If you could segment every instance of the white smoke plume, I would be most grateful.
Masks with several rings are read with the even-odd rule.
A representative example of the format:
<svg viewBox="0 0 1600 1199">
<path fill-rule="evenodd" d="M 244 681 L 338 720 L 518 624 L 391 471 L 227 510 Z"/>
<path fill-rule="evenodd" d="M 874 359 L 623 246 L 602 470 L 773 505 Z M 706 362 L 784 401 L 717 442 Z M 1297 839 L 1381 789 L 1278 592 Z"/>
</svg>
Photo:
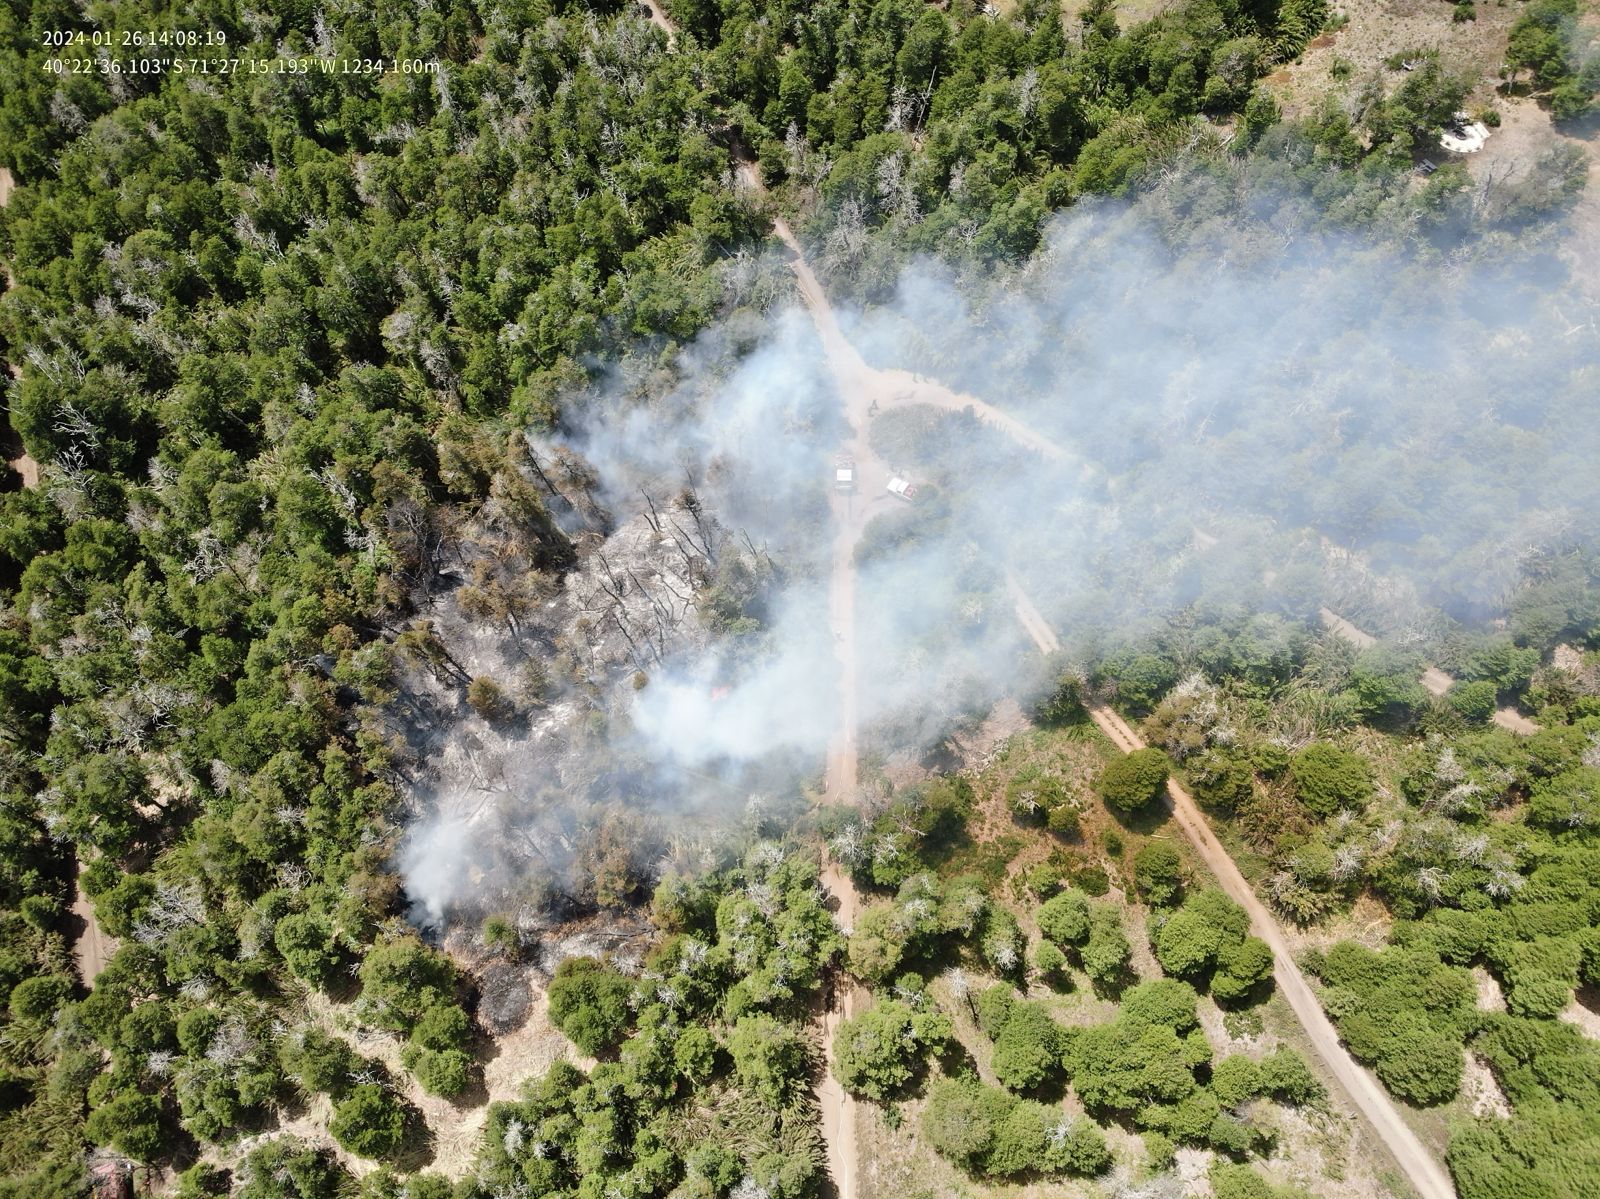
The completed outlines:
<svg viewBox="0 0 1600 1199">
<path fill-rule="evenodd" d="M 1184 196 L 1074 210 L 1054 218 L 1042 249 L 1024 269 L 985 281 L 924 261 L 906 270 L 891 301 L 839 319 L 869 362 L 936 379 L 1023 422 L 1060 455 L 1021 446 L 991 419 L 889 398 L 864 430 L 876 455 L 922 487 L 914 505 L 863 493 L 879 512 L 856 550 L 861 725 L 884 749 L 926 746 L 1037 671 L 1037 655 L 1016 618 L 1005 578 L 1012 571 L 1078 660 L 1131 644 L 1184 608 L 1253 626 L 1265 645 L 1328 603 L 1382 634 L 1427 622 L 1440 610 L 1473 622 L 1497 613 L 1523 572 L 1592 538 L 1600 491 L 1600 322 L 1544 238 L 1421 249 L 1320 229 L 1302 199 L 1250 200 L 1248 214 L 1198 188 Z M 534 461 L 582 460 L 593 476 L 584 501 L 556 482 L 581 562 L 547 605 L 543 652 L 586 638 L 592 652 L 581 680 L 508 731 L 457 710 L 437 734 L 418 790 L 430 812 L 415 825 L 402 858 L 410 892 L 434 919 L 468 900 L 494 904 L 528 889 L 527 872 L 595 871 L 580 844 L 620 812 L 648 826 L 647 853 L 703 857 L 740 826 L 794 810 L 840 722 L 838 660 L 828 618 L 831 464 L 847 433 L 844 404 L 809 316 L 797 304 L 759 320 L 744 312 L 663 364 L 623 368 L 569 409 L 561 443 L 535 439 Z M 596 620 L 590 594 L 623 614 Z M 598 528 L 584 503 L 609 515 Z"/>
</svg>

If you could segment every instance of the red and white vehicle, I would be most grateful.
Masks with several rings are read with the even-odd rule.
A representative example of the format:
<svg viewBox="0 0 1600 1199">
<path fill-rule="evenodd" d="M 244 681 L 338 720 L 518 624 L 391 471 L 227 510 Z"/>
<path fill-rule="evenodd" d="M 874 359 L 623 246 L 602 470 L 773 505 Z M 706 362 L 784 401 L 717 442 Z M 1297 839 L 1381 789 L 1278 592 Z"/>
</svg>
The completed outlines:
<svg viewBox="0 0 1600 1199">
<path fill-rule="evenodd" d="M 917 491 L 917 485 L 898 475 L 890 478 L 885 489 L 892 495 L 908 502 L 913 501 Z"/>
</svg>

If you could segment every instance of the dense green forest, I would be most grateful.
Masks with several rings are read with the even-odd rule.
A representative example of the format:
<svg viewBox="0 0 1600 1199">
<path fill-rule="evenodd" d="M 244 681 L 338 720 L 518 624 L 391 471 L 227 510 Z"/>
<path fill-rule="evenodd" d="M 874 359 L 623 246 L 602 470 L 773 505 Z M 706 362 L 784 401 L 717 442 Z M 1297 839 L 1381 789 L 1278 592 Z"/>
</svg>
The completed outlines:
<svg viewBox="0 0 1600 1199">
<path fill-rule="evenodd" d="M 463 668 L 429 622 L 442 545 L 473 519 L 515 526 L 518 592 L 475 579 L 468 609 L 500 623 L 524 620 L 575 565 L 578 540 L 530 448 L 620 362 L 644 398 L 699 331 L 754 321 L 791 298 L 767 239 L 772 212 L 787 211 L 837 294 L 887 302 L 907 262 L 931 254 L 966 281 L 1024 269 L 1062 207 L 1153 190 L 1173 170 L 1234 213 L 1260 188 L 1309 196 L 1332 227 L 1362 226 L 1425 254 L 1471 223 L 1497 237 L 1569 202 L 1582 178 L 1570 154 L 1543 162 L 1486 209 L 1458 164 L 1417 180 L 1412 163 L 1470 87 L 1431 59 L 1362 104 L 1286 125 L 1259 80 L 1302 49 L 1330 15 L 1320 0 L 1188 1 L 1134 24 L 1098 0 L 1072 21 L 1039 0 L 994 15 L 965 0 L 670 1 L 673 39 L 631 4 L 551 1 L 276 5 L 5 2 L 0 8 L 0 159 L 18 185 L 0 216 L 0 354 L 9 431 L 40 467 L 40 486 L 0 492 L 0 1196 L 85 1196 L 91 1150 L 125 1155 L 185 1197 L 814 1196 L 824 1163 L 810 1086 L 825 1067 L 809 1019 L 818 996 L 859 981 L 877 1000 L 838 1034 L 831 1068 L 843 1087 L 889 1113 L 915 1100 L 925 1144 L 970 1178 L 1102 1177 L 1116 1158 L 1160 1172 L 1181 1146 L 1215 1151 L 1217 1195 L 1270 1195 L 1260 1174 L 1280 1113 L 1328 1101 L 1294 1050 L 1219 1055 L 1195 1014 L 1206 1003 L 1247 1025 L 1270 992 L 1271 961 L 1235 906 L 1150 845 L 1115 855 L 1145 927 L 1126 919 L 1078 824 L 1098 803 L 1135 824 L 1171 767 L 1262 862 L 1261 887 L 1287 919 L 1309 923 L 1376 896 L 1398 917 L 1389 947 L 1333 946 L 1310 961 L 1346 1043 L 1402 1099 L 1436 1105 L 1457 1095 L 1462 1045 L 1490 1064 L 1512 1118 L 1461 1122 L 1448 1154 L 1463 1199 L 1573 1199 L 1600 1191 L 1600 1050 L 1556 1015 L 1600 979 L 1595 565 L 1573 554 L 1542 560 L 1493 636 L 1440 617 L 1425 648 L 1463 680 L 1441 701 L 1418 689 L 1418 645 L 1356 652 L 1317 632 L 1308 608 L 1254 618 L 1201 606 L 1112 647 L 1036 714 L 1050 736 L 1083 741 L 1079 695 L 1109 696 L 1145 723 L 1159 760 L 1106 760 L 1089 792 L 1046 773 L 1011 785 L 1016 825 L 1068 855 L 1006 896 L 975 846 L 976 798 L 960 776 L 893 788 L 864 813 L 738 844 L 700 875 L 661 874 L 606 824 L 572 914 L 649 907 L 649 950 L 635 963 L 576 956 L 552 972 L 548 1016 L 588 1065 L 559 1061 L 489 1112 L 477 1157 L 459 1179 L 432 1172 L 416 1095 L 467 1102 L 483 1081 L 479 981 L 415 928 L 395 854 L 413 809 L 404 680 L 421 671 L 486 719 L 511 722 L 544 700 Z M 1558 38 L 1570 10 L 1535 0 L 1518 40 L 1518 60 L 1567 116 L 1593 95 L 1593 54 Z M 153 29 L 225 34 L 191 53 L 206 72 L 112 70 L 125 34 Z M 847 939 L 823 907 L 814 858 L 822 841 L 872 899 Z M 760 623 L 753 587 L 718 579 L 695 598 L 719 631 Z M 224 63 L 307 59 L 424 62 L 418 73 L 237 72 Z M 116 949 L 96 978 L 77 976 L 78 893 Z M 1050 1013 L 1074 994 L 1116 1003 L 1116 1015 L 1067 1028 Z M 332 1144 L 263 1135 L 320 1104 Z M 1484 724 L 1502 703 L 1520 704 L 1542 730 L 1524 739 Z M 512 962 L 529 948 L 501 917 L 477 941 Z M 1506 1011 L 1474 1007 L 1469 967 L 1500 980 Z M 108 44 L 48 45 L 51 30 L 110 34 Z M 365 1034 L 400 1045 L 395 1062 L 360 1051 Z M 742 157 L 756 162 L 766 195 L 737 185 Z M 1138 978 L 1134 947 L 1147 947 L 1160 977 Z M 330 1032 L 321 1003 L 349 1011 L 350 1026 Z M 1086 1114 L 1064 1122 L 1055 1106 L 1070 1091 Z"/>
</svg>

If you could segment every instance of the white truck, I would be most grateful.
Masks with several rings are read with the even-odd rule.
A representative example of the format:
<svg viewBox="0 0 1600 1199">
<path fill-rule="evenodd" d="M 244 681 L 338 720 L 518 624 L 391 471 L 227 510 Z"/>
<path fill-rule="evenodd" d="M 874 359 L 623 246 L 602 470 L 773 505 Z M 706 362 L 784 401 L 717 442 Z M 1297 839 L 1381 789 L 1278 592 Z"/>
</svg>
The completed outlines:
<svg viewBox="0 0 1600 1199">
<path fill-rule="evenodd" d="M 917 488 L 915 484 L 898 475 L 890 478 L 885 489 L 891 494 L 907 502 L 913 501 L 916 494 Z"/>
<path fill-rule="evenodd" d="M 855 463 L 851 457 L 841 456 L 835 459 L 834 478 L 834 490 L 842 494 L 854 493 L 856 482 Z"/>
</svg>

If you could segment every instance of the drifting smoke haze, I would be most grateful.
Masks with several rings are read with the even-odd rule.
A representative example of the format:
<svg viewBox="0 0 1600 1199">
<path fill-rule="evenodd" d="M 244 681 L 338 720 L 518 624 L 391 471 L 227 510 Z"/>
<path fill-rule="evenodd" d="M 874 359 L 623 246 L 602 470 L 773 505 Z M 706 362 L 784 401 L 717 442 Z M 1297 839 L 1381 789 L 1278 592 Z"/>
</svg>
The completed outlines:
<svg viewBox="0 0 1600 1199">
<path fill-rule="evenodd" d="M 1023 420 L 1062 452 L 1024 450 L 991 422 L 887 394 L 866 434 L 876 458 L 922 485 L 915 505 L 864 492 L 854 499 L 877 514 L 856 550 L 862 739 L 884 753 L 919 750 L 1042 675 L 1005 583 L 1014 571 L 1078 664 L 1136 643 L 1182 608 L 1252 627 L 1260 643 L 1284 642 L 1325 603 L 1381 633 L 1419 638 L 1440 611 L 1475 622 L 1498 613 L 1523 572 L 1590 539 L 1600 498 L 1600 340 L 1593 312 L 1552 253 L 1506 245 L 1423 255 L 1316 229 L 1303 201 L 1254 202 L 1255 218 L 1206 208 L 1204 194 L 1071 211 L 1054 219 L 1041 250 L 1023 270 L 979 284 L 926 261 L 906 269 L 890 301 L 840 319 L 867 360 L 932 377 Z M 578 547 L 579 563 L 544 600 L 538 638 L 485 629 L 441 600 L 441 636 L 472 648 L 471 671 L 502 675 L 530 650 L 586 644 L 589 653 L 531 716 L 499 729 L 461 709 L 432 735 L 417 792 L 424 809 L 403 853 L 410 892 L 429 916 L 538 898 L 553 879 L 598 868 L 580 846 L 618 818 L 648 830 L 631 851 L 690 865 L 716 860 L 716 845 L 797 811 L 840 720 L 837 650 L 828 623 L 831 464 L 847 433 L 840 396 L 810 319 L 794 306 L 753 328 L 746 314 L 640 379 L 613 378 L 570 408 L 560 442 L 534 441 L 534 462 L 588 464 L 587 499 L 559 478 L 554 512 Z M 743 607 L 716 614 L 735 592 Z"/>
</svg>

